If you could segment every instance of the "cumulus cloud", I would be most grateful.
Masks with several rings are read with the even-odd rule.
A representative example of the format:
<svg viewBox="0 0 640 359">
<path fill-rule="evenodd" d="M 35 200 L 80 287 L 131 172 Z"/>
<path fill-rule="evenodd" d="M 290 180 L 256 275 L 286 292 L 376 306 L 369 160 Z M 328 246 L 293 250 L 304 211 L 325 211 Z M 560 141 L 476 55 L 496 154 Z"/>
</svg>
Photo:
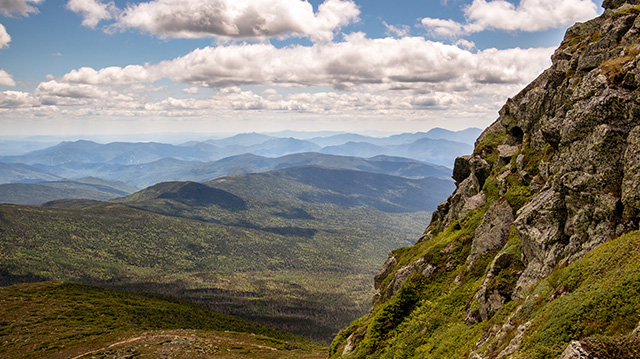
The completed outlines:
<svg viewBox="0 0 640 359">
<path fill-rule="evenodd" d="M 83 67 L 65 74 L 62 78 L 63 82 L 93 84 L 125 84 L 130 83 L 153 82 L 162 78 L 162 74 L 157 72 L 153 73 L 148 67 L 137 65 L 130 65 L 123 68 L 119 67 L 109 67 L 98 70 L 88 67 Z"/>
<path fill-rule="evenodd" d="M 6 109 L 17 108 L 30 107 L 39 106 L 39 101 L 33 97 L 30 93 L 18 91 L 5 91 L 0 93 L 0 109 Z"/>
<path fill-rule="evenodd" d="M 447 20 L 431 18 L 425 18 L 421 20 L 422 25 L 428 29 L 433 36 L 444 37 L 456 37 L 486 30 L 520 31 L 535 32 L 569 25 L 579 21 L 585 21 L 598 15 L 596 4 L 591 0 L 521 0 L 518 6 L 504 0 L 475 0 L 464 9 L 466 24 L 459 23 L 452 20 Z"/>
<path fill-rule="evenodd" d="M 163 38 L 198 38 L 216 36 L 234 38 L 243 38 L 287 36 L 309 37 L 315 41 L 328 41 L 332 39 L 335 31 L 341 27 L 358 20 L 360 11 L 352 0 L 327 0 L 319 5 L 316 14 L 309 2 L 301 0 L 212 0 L 155 0 L 131 5 L 124 9 L 116 24 L 112 25 L 111 29 L 120 29 L 133 28 L 145 31 Z"/>
<path fill-rule="evenodd" d="M 235 45 L 222 47 L 208 47 L 195 50 L 185 56 L 147 67 L 149 74 L 162 74 L 174 80 L 199 86 L 218 87 L 249 85 L 318 86 L 331 86 L 337 89 L 350 89 L 363 85 L 381 85 L 387 88 L 400 85 L 412 87 L 431 86 L 437 83 L 448 82 L 460 79 L 488 83 L 523 83 L 532 79 L 550 64 L 551 48 L 498 50 L 492 49 L 475 52 L 455 46 L 426 40 L 419 37 L 369 39 L 360 34 L 348 36 L 344 42 L 315 45 L 310 47 L 298 46 L 279 49 L 270 44 Z"/>
<path fill-rule="evenodd" d="M 6 71 L 2 69 L 0 69 L 0 86 L 16 86 L 16 84 L 12 76 Z"/>
<path fill-rule="evenodd" d="M 83 18 L 82 25 L 92 28 L 95 28 L 100 21 L 112 19 L 117 14 L 118 10 L 113 2 L 104 3 L 104 2 L 96 0 L 68 0 L 66 7 L 70 10 L 80 14 Z"/>
<path fill-rule="evenodd" d="M 0 3 L 0 14 L 7 16 L 19 15 L 22 16 L 27 16 L 31 13 L 36 13 L 39 11 L 32 5 L 37 5 L 43 2 L 45 0 L 2 0 Z"/>
<path fill-rule="evenodd" d="M 10 46 L 8 45 L 11 40 L 11 38 L 9 34 L 7 32 L 5 27 L 1 24 L 0 25 L 0 49 Z"/>
<path fill-rule="evenodd" d="M 370 39 L 361 34 L 352 34 L 342 42 L 278 48 L 268 43 L 252 44 L 237 44 L 225 46 L 199 48 L 184 56 L 155 64 L 110 67 L 97 70 L 86 67 L 74 70 L 61 77 L 60 82 L 93 85 L 110 85 L 144 83 L 151 83 L 164 78 L 190 85 L 215 88 L 249 85 L 309 87 L 328 86 L 342 90 L 351 90 L 361 86 L 377 86 L 377 90 L 431 88 L 460 82 L 488 84 L 525 83 L 531 80 L 550 65 L 551 48 L 517 49 L 472 51 L 472 43 L 466 43 L 456 46 L 426 40 L 421 37 Z"/>
</svg>

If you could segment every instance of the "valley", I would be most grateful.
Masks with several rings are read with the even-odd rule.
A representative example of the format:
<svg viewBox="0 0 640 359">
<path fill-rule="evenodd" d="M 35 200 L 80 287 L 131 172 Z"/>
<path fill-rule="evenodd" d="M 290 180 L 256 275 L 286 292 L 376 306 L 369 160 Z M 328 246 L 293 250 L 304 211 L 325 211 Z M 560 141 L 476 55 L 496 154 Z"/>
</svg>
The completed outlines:
<svg viewBox="0 0 640 359">
<path fill-rule="evenodd" d="M 112 151 L 116 147 L 132 148 L 124 144 L 103 146 L 86 142 L 77 142 L 19 157 L 31 164 L 6 163 L 1 176 L 16 183 L 0 184 L 0 202 L 23 203 L 0 205 L 0 283 L 7 288 L 32 282 L 59 281 L 78 283 L 139 293 L 160 293 L 202 305 L 219 312 L 244 318 L 304 336 L 326 344 L 346 325 L 368 310 L 373 291 L 369 280 L 390 250 L 411 244 L 422 232 L 431 212 L 453 189 L 449 168 L 411 159 L 381 155 L 369 158 L 305 152 L 270 158 L 248 153 L 210 162 L 193 161 L 188 158 L 165 158 L 149 163 L 132 164 L 97 162 L 121 156 Z M 256 141 L 274 141 L 271 137 L 253 134 L 217 141 L 216 145 L 236 147 L 256 146 Z M 92 155 L 67 151 L 70 145 L 97 150 Z M 54 154 L 71 160 L 51 167 L 37 161 L 53 163 Z M 160 181 L 140 190 L 134 187 L 164 178 L 175 181 Z M 333 145 L 353 136 L 323 139 Z M 69 175 L 100 175 L 104 178 L 86 177 L 67 179 Z M 118 345 L 127 348 L 142 339 Z M 444 135 L 455 136 L 454 132 L 444 131 Z M 155 152 L 166 147 L 154 145 Z"/>
</svg>

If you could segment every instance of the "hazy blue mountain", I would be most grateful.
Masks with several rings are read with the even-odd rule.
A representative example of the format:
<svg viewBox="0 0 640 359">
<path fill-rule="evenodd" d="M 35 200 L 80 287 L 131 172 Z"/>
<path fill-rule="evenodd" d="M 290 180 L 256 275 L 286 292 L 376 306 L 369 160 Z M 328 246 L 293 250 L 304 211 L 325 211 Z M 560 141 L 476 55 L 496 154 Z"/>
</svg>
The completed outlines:
<svg viewBox="0 0 640 359">
<path fill-rule="evenodd" d="M 357 134 L 349 133 L 344 134 L 340 134 L 326 137 L 315 137 L 308 140 L 322 147 L 342 145 L 348 142 L 373 142 L 377 140 L 376 138 Z"/>
<path fill-rule="evenodd" d="M 240 134 L 230 137 L 222 139 L 214 139 L 205 141 L 205 142 L 219 147 L 223 147 L 231 145 L 244 146 L 251 146 L 261 144 L 271 139 L 278 138 L 269 135 L 254 133 L 243 133 L 245 134 Z"/>
<path fill-rule="evenodd" d="M 278 201 L 336 205 L 343 208 L 366 207 L 386 212 L 405 212 L 432 211 L 447 197 L 443 194 L 455 187 L 452 181 L 432 178 L 414 180 L 395 176 L 351 170 L 331 169 L 313 166 L 301 166 L 261 173 L 221 178 L 204 183 L 207 185 L 225 190 L 246 199 L 265 201 Z"/>
<path fill-rule="evenodd" d="M 446 140 L 425 138 L 424 137 L 408 144 L 392 145 L 376 145 L 365 142 L 349 142 L 343 145 L 326 147 L 321 150 L 322 153 L 341 155 L 350 155 L 364 157 L 373 157 L 379 155 L 384 155 L 408 158 L 432 163 L 445 166 L 452 167 L 454 162 L 455 158 L 461 155 L 470 154 L 473 149 L 472 145 L 463 143 Z M 413 138 L 413 136 L 406 138 Z"/>
<path fill-rule="evenodd" d="M 0 156 L 12 156 L 21 155 L 29 152 L 43 149 L 49 147 L 53 146 L 59 142 L 53 141 L 46 141 L 24 140 L 12 140 L 0 139 Z"/>
<path fill-rule="evenodd" d="M 341 145 L 333 146 L 329 146 L 322 149 L 320 153 L 349 156 L 355 156 L 368 158 L 383 154 L 388 154 L 384 146 L 377 145 L 366 142 L 348 142 Z"/>
<path fill-rule="evenodd" d="M 482 130 L 478 128 L 470 128 L 459 131 L 452 131 L 440 128 L 435 128 L 426 132 L 406 133 L 390 136 L 386 138 L 378 139 L 373 143 L 381 145 L 397 145 L 410 144 L 422 139 L 428 138 L 429 139 L 439 139 L 463 143 L 469 145 L 473 145 L 477 137 L 481 134 Z"/>
<path fill-rule="evenodd" d="M 479 128 L 469 128 L 459 131 L 452 131 L 440 128 L 434 128 L 426 132 L 426 138 L 447 140 L 464 143 L 472 145 L 482 132 L 483 130 Z"/>
<path fill-rule="evenodd" d="M 0 183 L 32 183 L 37 182 L 61 180 L 63 177 L 54 174 L 42 169 L 32 166 L 17 163 L 13 164 L 0 162 Z"/>
<path fill-rule="evenodd" d="M 453 167 L 454 162 L 456 157 L 464 155 L 471 154 L 473 150 L 473 145 L 446 140 L 436 139 L 422 138 L 410 144 L 386 147 L 386 154 L 391 155 L 410 158 L 425 161 L 428 159 L 431 163 L 439 164 L 444 166 Z"/>
<path fill-rule="evenodd" d="M 56 166 L 38 166 L 48 172 L 64 178 L 76 178 L 86 176 L 100 177 L 109 180 L 119 180 L 141 189 L 159 182 L 174 181 L 191 181 L 202 182 L 229 175 L 254 173 L 305 165 L 314 165 L 323 167 L 356 170 L 413 178 L 435 177 L 448 179 L 451 175 L 451 169 L 445 167 L 409 159 L 402 159 L 390 157 L 378 157 L 370 159 L 314 153 L 300 153 L 274 158 L 270 158 L 249 154 L 238 155 L 211 162 L 185 161 L 169 158 L 149 163 L 137 165 L 120 165 L 100 163 L 96 164 L 72 162 Z"/>
<path fill-rule="evenodd" d="M 250 146 L 243 152 L 269 157 L 277 157 L 289 154 L 304 152 L 313 152 L 318 151 L 322 148 L 315 143 L 308 141 L 300 140 L 292 138 L 275 138 L 277 139 L 272 139 L 258 145 Z"/>
<path fill-rule="evenodd" d="M 194 147 L 187 147 L 156 143 L 139 143 L 117 142 L 101 144 L 90 141 L 81 140 L 73 142 L 64 142 L 48 148 L 32 152 L 19 156 L 8 156 L 0 157 L 2 161 L 12 163 L 39 164 L 53 166 L 73 162 L 92 163 L 135 164 L 146 163 L 169 157 L 185 160 L 211 160 L 211 154 Z"/>
<path fill-rule="evenodd" d="M 34 183 L 22 183 L 0 184 L 0 203 L 25 204 L 35 205 L 61 199 L 86 199 L 103 201 L 119 197 L 125 196 L 135 191 L 135 188 L 121 182 L 108 181 L 96 178 L 84 178 L 76 180 L 58 181 Z"/>
</svg>

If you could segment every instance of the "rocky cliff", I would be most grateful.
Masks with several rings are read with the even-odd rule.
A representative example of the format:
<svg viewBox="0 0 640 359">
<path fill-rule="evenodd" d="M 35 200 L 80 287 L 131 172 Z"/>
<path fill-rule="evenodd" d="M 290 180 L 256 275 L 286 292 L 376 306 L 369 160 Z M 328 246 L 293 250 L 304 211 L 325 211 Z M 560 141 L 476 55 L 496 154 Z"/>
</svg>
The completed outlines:
<svg viewBox="0 0 640 359">
<path fill-rule="evenodd" d="M 457 188 L 447 201 L 440 204 L 424 234 L 414 246 L 394 251 L 374 279 L 377 293 L 372 311 L 341 332 L 332 344 L 331 355 L 352 357 L 483 358 L 605 358 L 640 357 L 640 235 L 638 231 L 640 210 L 640 0 L 605 0 L 603 16 L 571 27 L 552 58 L 554 64 L 501 109 L 498 120 L 481 134 L 471 155 L 456 159 L 453 174 Z"/>
</svg>

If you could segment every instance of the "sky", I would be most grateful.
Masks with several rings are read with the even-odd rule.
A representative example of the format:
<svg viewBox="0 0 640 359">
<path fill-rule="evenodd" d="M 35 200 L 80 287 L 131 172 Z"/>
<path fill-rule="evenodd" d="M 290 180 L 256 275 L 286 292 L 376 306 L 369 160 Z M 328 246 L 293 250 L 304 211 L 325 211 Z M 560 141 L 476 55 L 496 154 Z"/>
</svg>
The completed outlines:
<svg viewBox="0 0 640 359">
<path fill-rule="evenodd" d="M 426 131 L 435 127 L 458 130 L 470 127 L 486 127 L 495 120 L 502 104 L 551 65 L 550 57 L 569 26 L 601 15 L 601 0 L 148 0 L 144 1 L 67 0 L 0 0 L 0 136 L 22 135 L 196 133 L 276 132 L 281 130 L 367 132 L 392 133 Z"/>
</svg>

